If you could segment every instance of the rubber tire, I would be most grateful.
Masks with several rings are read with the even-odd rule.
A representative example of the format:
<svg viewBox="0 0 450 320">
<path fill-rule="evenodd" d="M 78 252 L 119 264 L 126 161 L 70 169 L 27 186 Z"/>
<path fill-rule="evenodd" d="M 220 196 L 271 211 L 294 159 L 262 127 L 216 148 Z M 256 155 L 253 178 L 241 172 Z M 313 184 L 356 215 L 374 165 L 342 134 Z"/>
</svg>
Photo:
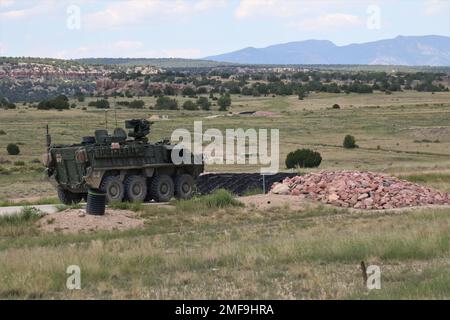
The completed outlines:
<svg viewBox="0 0 450 320">
<path fill-rule="evenodd" d="M 123 201 L 125 194 L 125 189 L 124 185 L 120 180 L 118 176 L 109 176 L 104 178 L 101 184 L 99 189 L 104 192 L 106 193 L 106 202 L 108 203 L 115 202 L 119 202 Z M 112 185 L 115 185 L 118 189 L 118 191 L 117 196 L 113 197 L 108 191 Z"/>
<path fill-rule="evenodd" d="M 124 184 L 125 186 L 126 199 L 133 202 L 144 202 L 147 196 L 147 183 L 146 178 L 136 175 L 135 175 L 127 177 Z M 134 194 L 133 190 L 136 185 L 140 187 L 140 193 L 138 194 Z"/>
<path fill-rule="evenodd" d="M 153 177 L 151 183 L 150 188 L 150 192 L 152 199 L 153 199 L 157 202 L 168 202 L 174 195 L 174 183 L 171 177 L 167 175 L 158 175 Z M 164 186 L 164 185 L 168 187 L 166 192 L 162 192 L 161 187 Z"/>
<path fill-rule="evenodd" d="M 82 201 L 82 194 L 74 193 L 64 189 L 62 187 L 58 187 L 57 189 L 58 197 L 61 202 L 66 205 L 70 205 L 77 204 Z"/>
<path fill-rule="evenodd" d="M 175 196 L 176 198 L 185 200 L 190 199 L 194 195 L 195 181 L 193 177 L 191 175 L 187 174 L 180 174 L 182 175 L 177 175 L 175 179 Z M 189 188 L 186 192 L 185 188 Z"/>
</svg>

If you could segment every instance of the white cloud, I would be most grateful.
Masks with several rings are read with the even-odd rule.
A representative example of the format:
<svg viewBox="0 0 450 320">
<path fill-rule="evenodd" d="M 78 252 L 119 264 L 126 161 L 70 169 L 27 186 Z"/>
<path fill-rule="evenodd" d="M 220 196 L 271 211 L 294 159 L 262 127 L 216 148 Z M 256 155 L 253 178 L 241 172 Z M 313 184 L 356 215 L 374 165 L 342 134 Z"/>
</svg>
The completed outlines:
<svg viewBox="0 0 450 320">
<path fill-rule="evenodd" d="M 205 11 L 216 8 L 226 6 L 227 2 L 227 0 L 200 0 L 195 3 L 194 8 L 195 11 Z"/>
<path fill-rule="evenodd" d="M 284 0 L 241 0 L 238 7 L 235 11 L 235 16 L 241 19 L 256 16 L 278 16 L 283 17 L 292 16 L 297 14 L 302 11 L 302 4 L 296 1 Z"/>
<path fill-rule="evenodd" d="M 57 51 L 56 53 L 46 54 L 42 52 L 37 55 L 48 56 L 63 59 L 71 59 L 91 57 L 118 57 L 141 58 L 198 58 L 202 56 L 202 52 L 200 50 L 193 48 L 179 48 L 167 50 L 158 50 L 148 49 L 143 42 L 130 40 L 121 40 L 111 43 L 102 43 L 88 47 L 84 46 L 73 49 Z"/>
<path fill-rule="evenodd" d="M 187 16 L 198 12 L 202 12 L 226 5 L 226 0 L 199 0 L 195 1 L 189 0 L 176 0 L 172 1 L 156 0 L 128 0 L 110 3 L 104 10 L 94 12 L 87 15 L 85 20 L 89 28 L 106 28 L 137 24 L 143 22 L 147 22 L 152 19 L 157 19 L 174 15 Z"/>
<path fill-rule="evenodd" d="M 446 0 L 426 0 L 424 4 L 424 11 L 425 15 L 431 16 L 441 14 L 445 14 L 450 15 L 450 1 Z"/>
<path fill-rule="evenodd" d="M 234 13 L 236 18 L 242 19 L 262 16 L 273 17 L 280 17 L 284 18 L 302 15 L 323 13 L 329 10 L 336 10 L 345 6 L 353 6 L 355 2 L 345 2 L 341 0 L 262 0 L 240 0 L 239 4 Z M 358 5 L 363 4 L 362 0 Z"/>
<path fill-rule="evenodd" d="M 323 15 L 313 18 L 302 19 L 298 21 L 292 22 L 288 25 L 307 30 L 326 29 L 339 28 L 344 27 L 348 27 L 362 25 L 362 20 L 360 17 L 353 15 L 341 13 L 334 13 L 332 14 L 327 14 Z"/>
<path fill-rule="evenodd" d="M 27 14 L 28 13 L 24 10 L 8 10 L 10 11 L 2 12 L 0 14 L 0 18 L 3 19 L 13 19 L 24 18 Z"/>
<path fill-rule="evenodd" d="M 57 2 L 50 0 L 42 0 L 33 2 L 29 1 L 22 3 L 20 7 L 17 7 L 15 1 L 4 0 L 0 0 L 2 4 L 0 7 L 0 19 L 13 20 L 22 19 L 37 15 L 48 14 L 54 11 L 57 7 L 61 5 L 64 1 Z M 13 6 L 16 8 L 9 8 Z"/>
<path fill-rule="evenodd" d="M 0 8 L 6 8 L 14 5 L 15 4 L 15 0 L 1 0 L 0 3 Z"/>
</svg>

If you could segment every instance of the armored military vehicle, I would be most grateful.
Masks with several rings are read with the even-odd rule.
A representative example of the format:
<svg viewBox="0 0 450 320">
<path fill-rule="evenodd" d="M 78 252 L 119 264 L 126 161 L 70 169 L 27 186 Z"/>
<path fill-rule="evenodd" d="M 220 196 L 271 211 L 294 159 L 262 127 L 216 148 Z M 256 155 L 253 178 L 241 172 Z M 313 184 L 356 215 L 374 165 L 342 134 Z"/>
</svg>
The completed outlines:
<svg viewBox="0 0 450 320">
<path fill-rule="evenodd" d="M 72 204 L 80 202 L 86 195 L 89 190 L 98 190 L 106 193 L 106 202 L 117 201 L 148 201 L 167 202 L 174 196 L 181 199 L 187 199 L 193 196 L 195 188 L 195 180 L 204 170 L 203 158 L 192 154 L 190 163 L 173 164 L 171 155 L 174 145 L 167 140 L 154 143 L 149 142 L 147 136 L 150 132 L 151 123 L 144 119 L 133 119 L 125 121 L 125 127 L 129 130 L 128 134 L 123 128 L 116 128 L 111 135 L 104 129 L 95 130 L 95 136 L 83 137 L 80 144 L 64 145 L 51 144 L 51 138 L 47 131 L 47 151 L 43 158 L 43 162 L 46 167 L 46 175 L 57 190 L 59 199 L 65 204 Z M 189 152 L 187 149 L 179 152 Z"/>
</svg>

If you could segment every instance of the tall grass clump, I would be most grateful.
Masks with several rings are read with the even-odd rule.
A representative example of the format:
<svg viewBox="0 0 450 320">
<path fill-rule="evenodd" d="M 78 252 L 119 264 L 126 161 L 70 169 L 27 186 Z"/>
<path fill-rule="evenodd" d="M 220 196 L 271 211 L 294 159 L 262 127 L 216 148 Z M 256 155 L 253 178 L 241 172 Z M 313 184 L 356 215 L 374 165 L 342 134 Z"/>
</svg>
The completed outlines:
<svg viewBox="0 0 450 320">
<path fill-rule="evenodd" d="M 128 210 L 136 212 L 144 210 L 143 209 L 143 203 L 141 202 L 123 202 L 115 201 L 108 204 L 108 208 L 122 210 Z"/>
<path fill-rule="evenodd" d="M 21 213 L 2 216 L 0 216 L 0 226 L 11 225 L 16 225 L 21 224 L 25 222 L 33 222 L 37 220 L 44 215 L 43 214 L 40 210 L 39 210 L 32 207 L 25 207 L 19 212 Z"/>
<path fill-rule="evenodd" d="M 213 193 L 203 196 L 195 197 L 189 200 L 178 200 L 174 203 L 178 209 L 184 211 L 191 211 L 205 209 L 212 209 L 230 207 L 242 207 L 243 203 L 235 199 L 233 195 L 229 191 L 222 189 L 217 189 Z"/>
<path fill-rule="evenodd" d="M 36 227 L 35 222 L 44 215 L 41 211 L 32 207 L 24 207 L 20 213 L 3 216 L 0 216 L 0 237 L 15 237 L 23 235 L 34 235 L 38 232 Z"/>
</svg>

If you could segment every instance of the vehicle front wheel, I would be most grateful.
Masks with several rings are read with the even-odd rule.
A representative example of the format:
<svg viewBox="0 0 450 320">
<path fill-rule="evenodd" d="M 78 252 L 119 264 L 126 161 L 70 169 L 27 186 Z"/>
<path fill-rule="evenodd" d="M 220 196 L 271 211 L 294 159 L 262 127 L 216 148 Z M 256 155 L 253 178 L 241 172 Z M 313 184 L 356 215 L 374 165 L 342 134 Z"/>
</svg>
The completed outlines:
<svg viewBox="0 0 450 320">
<path fill-rule="evenodd" d="M 151 198 L 158 202 L 168 202 L 174 195 L 174 185 L 173 181 L 171 177 L 167 175 L 158 175 L 153 177 L 151 182 L 150 189 Z"/>
<path fill-rule="evenodd" d="M 106 193 L 106 200 L 108 203 L 113 202 L 119 202 L 123 201 L 124 195 L 125 194 L 124 185 L 117 176 L 109 176 L 104 178 L 101 184 L 99 189 L 104 192 Z"/>
<path fill-rule="evenodd" d="M 82 201 L 82 194 L 76 193 L 71 192 L 62 188 L 63 187 L 58 187 L 57 189 L 58 197 L 61 202 L 66 205 L 70 205 L 77 204 Z"/>
</svg>

